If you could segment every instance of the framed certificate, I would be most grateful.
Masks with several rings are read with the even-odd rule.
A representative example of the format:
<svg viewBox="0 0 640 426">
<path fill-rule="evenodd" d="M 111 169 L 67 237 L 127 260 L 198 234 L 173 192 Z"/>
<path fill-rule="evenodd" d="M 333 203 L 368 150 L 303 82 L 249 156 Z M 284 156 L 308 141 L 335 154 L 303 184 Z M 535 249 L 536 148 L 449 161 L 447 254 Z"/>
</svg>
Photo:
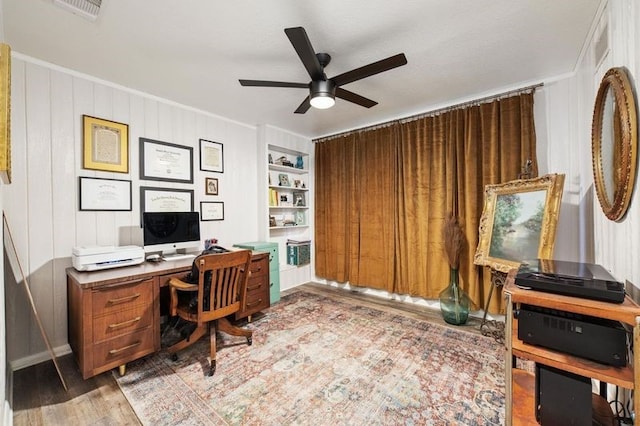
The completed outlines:
<svg viewBox="0 0 640 426">
<path fill-rule="evenodd" d="M 107 179 L 87 177 L 79 177 L 79 210 L 84 211 L 132 211 L 132 196 L 131 192 L 132 184 L 130 180 Z"/>
<path fill-rule="evenodd" d="M 144 138 L 140 138 L 140 179 L 177 182 L 184 183 L 193 183 L 193 148 L 185 146 L 164 142 Z"/>
<path fill-rule="evenodd" d="M 201 221 L 215 221 L 224 220 L 224 202 L 200 202 Z"/>
<path fill-rule="evenodd" d="M 193 201 L 194 190 L 168 188 L 140 187 L 141 212 L 188 212 L 193 211 L 194 202 Z"/>
<path fill-rule="evenodd" d="M 83 168 L 88 169 L 115 172 L 128 173 L 129 164 L 128 157 L 128 125 L 85 115 L 83 115 L 83 132 L 84 136 L 83 145 Z"/>
<path fill-rule="evenodd" d="M 224 171 L 223 148 L 223 144 L 221 143 L 200 139 L 200 170 L 223 173 Z"/>
</svg>

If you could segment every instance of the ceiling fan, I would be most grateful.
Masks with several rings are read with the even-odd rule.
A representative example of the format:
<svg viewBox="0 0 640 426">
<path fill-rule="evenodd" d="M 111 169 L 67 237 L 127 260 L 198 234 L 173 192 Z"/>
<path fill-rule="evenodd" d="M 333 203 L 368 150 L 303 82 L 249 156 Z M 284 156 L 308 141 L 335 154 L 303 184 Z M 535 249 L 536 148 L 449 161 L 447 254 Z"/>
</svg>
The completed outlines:
<svg viewBox="0 0 640 426">
<path fill-rule="evenodd" d="M 308 89 L 310 93 L 294 112 L 301 114 L 306 113 L 311 106 L 321 109 L 329 108 L 335 104 L 335 96 L 367 108 L 374 106 L 377 102 L 342 88 L 343 85 L 407 64 L 407 59 L 403 53 L 395 55 L 341 74 L 328 79 L 323 69 L 330 63 L 331 57 L 328 53 L 315 53 L 304 28 L 300 27 L 292 27 L 284 30 L 311 78 L 310 83 L 281 82 L 275 81 L 249 80 L 239 79 L 241 86 L 300 88 Z"/>
</svg>

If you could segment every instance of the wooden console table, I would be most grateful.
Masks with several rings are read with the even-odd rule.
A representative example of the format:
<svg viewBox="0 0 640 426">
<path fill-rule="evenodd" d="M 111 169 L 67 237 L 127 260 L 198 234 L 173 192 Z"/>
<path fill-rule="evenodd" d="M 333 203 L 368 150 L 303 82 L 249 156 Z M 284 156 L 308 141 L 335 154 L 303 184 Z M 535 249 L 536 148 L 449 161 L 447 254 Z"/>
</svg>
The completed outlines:
<svg viewBox="0 0 640 426">
<path fill-rule="evenodd" d="M 168 285 L 169 279 L 174 276 L 183 276 L 191 270 L 193 258 L 155 263 L 145 262 L 139 265 L 91 272 L 80 272 L 72 268 L 67 268 L 68 322 L 68 334 L 69 342 L 84 379 L 88 378 L 117 367 L 124 375 L 126 363 L 160 350 L 160 288 Z M 269 260 L 267 252 L 253 252 L 250 277 L 248 282 L 245 309 L 235 314 L 235 320 L 247 317 L 269 307 Z"/>
<path fill-rule="evenodd" d="M 633 344 L 636 349 L 640 344 L 640 307 L 627 296 L 622 304 L 618 304 L 548 293 L 520 288 L 514 283 L 517 270 L 514 269 L 508 274 L 504 289 L 507 306 L 506 321 L 505 391 L 506 425 L 537 424 L 535 417 L 535 377 L 529 372 L 516 368 L 515 358 L 525 359 L 541 364 L 633 390 L 633 407 L 640 407 L 640 389 L 636 389 L 640 381 L 640 356 L 635 356 L 625 367 L 613 367 L 554 350 L 528 344 L 518 339 L 518 319 L 513 317 L 520 304 L 525 304 L 622 322 L 633 328 Z M 595 414 L 611 415 L 609 406 L 599 395 L 593 395 L 592 403 Z"/>
</svg>

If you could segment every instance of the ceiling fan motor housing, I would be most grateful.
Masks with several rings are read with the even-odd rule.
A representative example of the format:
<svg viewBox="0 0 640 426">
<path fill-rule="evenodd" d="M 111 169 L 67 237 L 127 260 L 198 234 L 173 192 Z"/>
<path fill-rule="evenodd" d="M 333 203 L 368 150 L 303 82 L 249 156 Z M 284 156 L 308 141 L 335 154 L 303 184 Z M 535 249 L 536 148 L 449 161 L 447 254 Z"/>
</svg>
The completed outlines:
<svg viewBox="0 0 640 426">
<path fill-rule="evenodd" d="M 336 87 L 332 80 L 319 80 L 311 82 L 311 97 L 321 96 L 335 98 Z"/>
</svg>

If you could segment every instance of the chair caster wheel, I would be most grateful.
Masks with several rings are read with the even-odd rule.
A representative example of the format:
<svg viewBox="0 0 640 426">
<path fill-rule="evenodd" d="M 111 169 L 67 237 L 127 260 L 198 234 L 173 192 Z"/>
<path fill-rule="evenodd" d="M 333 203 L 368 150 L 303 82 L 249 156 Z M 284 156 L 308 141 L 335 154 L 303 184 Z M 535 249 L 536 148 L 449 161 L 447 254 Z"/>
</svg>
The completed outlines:
<svg viewBox="0 0 640 426">
<path fill-rule="evenodd" d="M 170 357 L 171 361 L 176 362 L 178 359 L 178 357 L 176 353 L 174 353 L 170 355 Z"/>
<path fill-rule="evenodd" d="M 250 346 L 252 345 L 252 337 L 247 337 L 247 345 Z"/>
</svg>

